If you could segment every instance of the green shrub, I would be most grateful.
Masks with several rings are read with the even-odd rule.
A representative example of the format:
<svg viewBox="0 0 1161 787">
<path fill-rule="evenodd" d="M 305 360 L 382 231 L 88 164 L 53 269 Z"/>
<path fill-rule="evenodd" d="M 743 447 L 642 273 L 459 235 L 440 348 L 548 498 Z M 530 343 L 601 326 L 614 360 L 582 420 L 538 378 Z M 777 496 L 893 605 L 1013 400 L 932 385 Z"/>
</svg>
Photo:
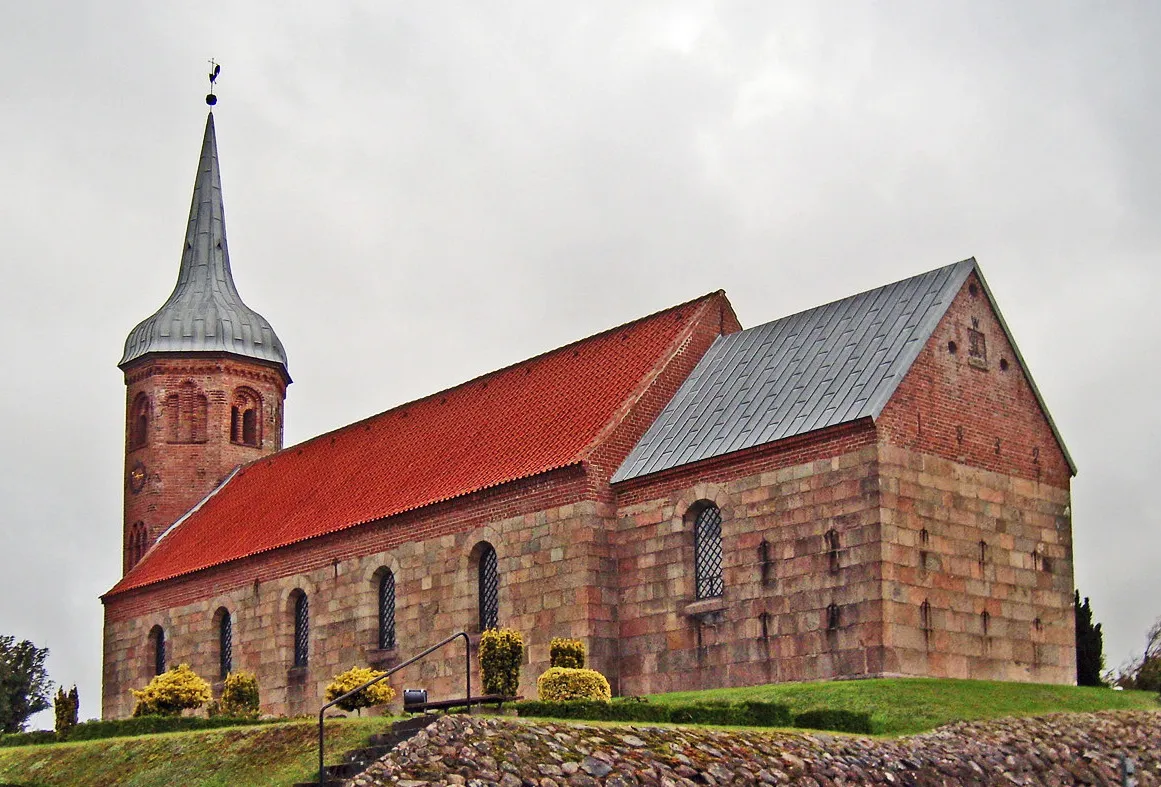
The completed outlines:
<svg viewBox="0 0 1161 787">
<path fill-rule="evenodd" d="M 43 730 L 20 733 L 0 734 L 0 748 L 5 747 L 39 745 L 54 743 L 59 739 L 55 732 Z"/>
<path fill-rule="evenodd" d="M 874 731 L 869 713 L 844 710 L 824 709 L 815 709 L 796 714 L 794 718 L 794 726 L 802 728 L 870 734 Z"/>
<path fill-rule="evenodd" d="M 54 698 L 55 729 L 56 733 L 62 736 L 67 736 L 69 730 L 78 723 L 79 707 L 79 696 L 75 685 L 67 694 L 60 686 Z"/>
<path fill-rule="evenodd" d="M 194 673 L 187 664 L 180 664 L 153 678 L 143 690 L 130 690 L 137 700 L 133 713 L 135 717 L 151 715 L 178 715 L 183 710 L 200 708 L 212 699 L 209 683 Z"/>
<path fill-rule="evenodd" d="M 386 672 L 365 667 L 354 667 L 334 677 L 326 689 L 325 697 L 328 702 L 333 700 L 369 681 L 386 674 Z M 348 711 L 359 711 L 363 708 L 386 704 L 396 696 L 394 689 L 385 681 L 381 681 L 338 703 L 338 707 Z"/>
<path fill-rule="evenodd" d="M 537 681 L 538 699 L 549 702 L 563 702 L 573 700 L 591 700 L 608 702 L 611 698 L 610 686 L 606 678 L 595 670 L 558 667 L 551 667 L 539 676 Z"/>
<path fill-rule="evenodd" d="M 489 629 L 482 633 L 479 645 L 479 654 L 481 677 L 485 694 L 508 696 L 515 696 L 519 688 L 520 672 L 524 654 L 524 642 L 519 632 L 509 629 Z"/>
<path fill-rule="evenodd" d="M 286 719 L 259 720 L 251 718 L 243 719 L 220 716 L 212 718 L 173 716 L 141 716 L 132 718 L 116 720 L 94 720 L 79 724 L 70 731 L 68 740 L 73 741 L 101 739 L 180 731 L 200 730 L 281 722 Z"/>
<path fill-rule="evenodd" d="M 218 710 L 223 715 L 236 718 L 257 718 L 260 712 L 260 701 L 259 686 L 256 676 L 249 672 L 231 672 L 225 677 Z"/>
<path fill-rule="evenodd" d="M 550 667 L 581 669 L 585 668 L 586 656 L 586 648 L 581 640 L 562 638 L 553 638 L 550 643 Z"/>
<path fill-rule="evenodd" d="M 780 727 L 791 726 L 791 715 L 787 705 L 769 702 L 712 703 L 668 705 L 620 698 L 612 701 L 519 702 L 514 705 L 519 716 L 588 720 L 626 721 L 654 723 L 662 722 Z"/>
</svg>

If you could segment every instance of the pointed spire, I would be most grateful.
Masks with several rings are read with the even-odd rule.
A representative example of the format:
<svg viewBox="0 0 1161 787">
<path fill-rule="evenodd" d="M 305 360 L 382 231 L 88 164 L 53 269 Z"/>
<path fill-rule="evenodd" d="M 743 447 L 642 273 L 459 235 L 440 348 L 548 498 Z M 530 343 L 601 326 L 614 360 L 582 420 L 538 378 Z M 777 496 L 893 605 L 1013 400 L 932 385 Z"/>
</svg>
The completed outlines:
<svg viewBox="0 0 1161 787">
<path fill-rule="evenodd" d="M 160 352 L 225 352 L 275 363 L 286 373 L 287 360 L 284 350 L 268 321 L 243 303 L 233 280 L 228 252 L 214 117 L 211 109 L 207 118 L 176 287 L 166 303 L 153 315 L 135 327 L 127 339 L 121 367 L 149 353 Z"/>
</svg>

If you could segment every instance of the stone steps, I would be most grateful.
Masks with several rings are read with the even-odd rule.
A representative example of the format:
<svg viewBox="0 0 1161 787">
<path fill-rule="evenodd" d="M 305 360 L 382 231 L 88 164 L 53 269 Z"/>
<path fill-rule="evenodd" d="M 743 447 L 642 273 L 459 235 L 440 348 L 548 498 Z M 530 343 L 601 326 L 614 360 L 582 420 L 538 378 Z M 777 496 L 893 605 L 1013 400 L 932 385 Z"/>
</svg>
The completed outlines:
<svg viewBox="0 0 1161 787">
<path fill-rule="evenodd" d="M 413 737 L 435 720 L 436 716 L 420 715 L 394 723 L 388 731 L 371 735 L 368 746 L 347 751 L 343 754 L 339 763 L 325 765 L 323 771 L 324 778 L 323 787 L 343 787 L 346 781 L 360 774 L 400 743 Z M 299 782 L 293 787 L 319 787 L 319 781 Z"/>
</svg>

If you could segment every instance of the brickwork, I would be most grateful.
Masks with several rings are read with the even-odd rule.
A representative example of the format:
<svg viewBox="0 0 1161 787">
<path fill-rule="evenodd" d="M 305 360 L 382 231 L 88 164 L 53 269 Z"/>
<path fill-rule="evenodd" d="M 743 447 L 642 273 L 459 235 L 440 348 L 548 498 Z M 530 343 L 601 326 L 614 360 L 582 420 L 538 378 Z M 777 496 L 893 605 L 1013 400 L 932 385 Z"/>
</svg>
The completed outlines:
<svg viewBox="0 0 1161 787">
<path fill-rule="evenodd" d="M 198 355 L 177 357 L 151 356 L 134 363 L 125 370 L 127 419 L 126 434 L 123 571 L 127 572 L 143 550 L 134 537 L 135 523 L 144 523 L 146 548 L 170 525 L 211 491 L 234 468 L 282 448 L 282 416 L 286 385 L 282 371 L 268 364 L 229 356 Z M 238 392 L 255 394 L 261 411 L 253 447 L 234 440 L 231 407 Z"/>
</svg>

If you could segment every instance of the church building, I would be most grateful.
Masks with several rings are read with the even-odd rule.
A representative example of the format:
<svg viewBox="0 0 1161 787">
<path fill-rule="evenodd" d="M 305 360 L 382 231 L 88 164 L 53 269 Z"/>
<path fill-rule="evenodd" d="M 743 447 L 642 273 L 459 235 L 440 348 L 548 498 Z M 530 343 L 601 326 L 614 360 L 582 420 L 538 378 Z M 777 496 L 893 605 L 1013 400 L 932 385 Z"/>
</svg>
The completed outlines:
<svg viewBox="0 0 1161 787">
<path fill-rule="evenodd" d="M 1069 683 L 1075 682 L 1070 482 L 1076 469 L 974 258 L 744 330 L 723 291 L 710 293 L 283 449 L 283 406 L 290 379 L 286 352 L 269 322 L 243 302 L 231 277 L 213 113 L 207 119 L 176 288 L 160 309 L 130 332 L 120 364 L 126 385 L 123 577 L 104 597 L 103 717 L 128 716 L 136 689 L 173 664 L 186 663 L 212 683 L 239 669 L 257 673 L 266 714 L 316 713 L 330 678 L 355 664 L 387 668 L 456 632 L 500 626 L 520 630 L 528 646 L 520 691 L 531 698 L 554 636 L 581 638 L 595 667 L 623 695 L 814 679 L 921 676 Z M 463 646 L 453 645 L 391 680 L 445 698 L 462 692 Z"/>
</svg>

